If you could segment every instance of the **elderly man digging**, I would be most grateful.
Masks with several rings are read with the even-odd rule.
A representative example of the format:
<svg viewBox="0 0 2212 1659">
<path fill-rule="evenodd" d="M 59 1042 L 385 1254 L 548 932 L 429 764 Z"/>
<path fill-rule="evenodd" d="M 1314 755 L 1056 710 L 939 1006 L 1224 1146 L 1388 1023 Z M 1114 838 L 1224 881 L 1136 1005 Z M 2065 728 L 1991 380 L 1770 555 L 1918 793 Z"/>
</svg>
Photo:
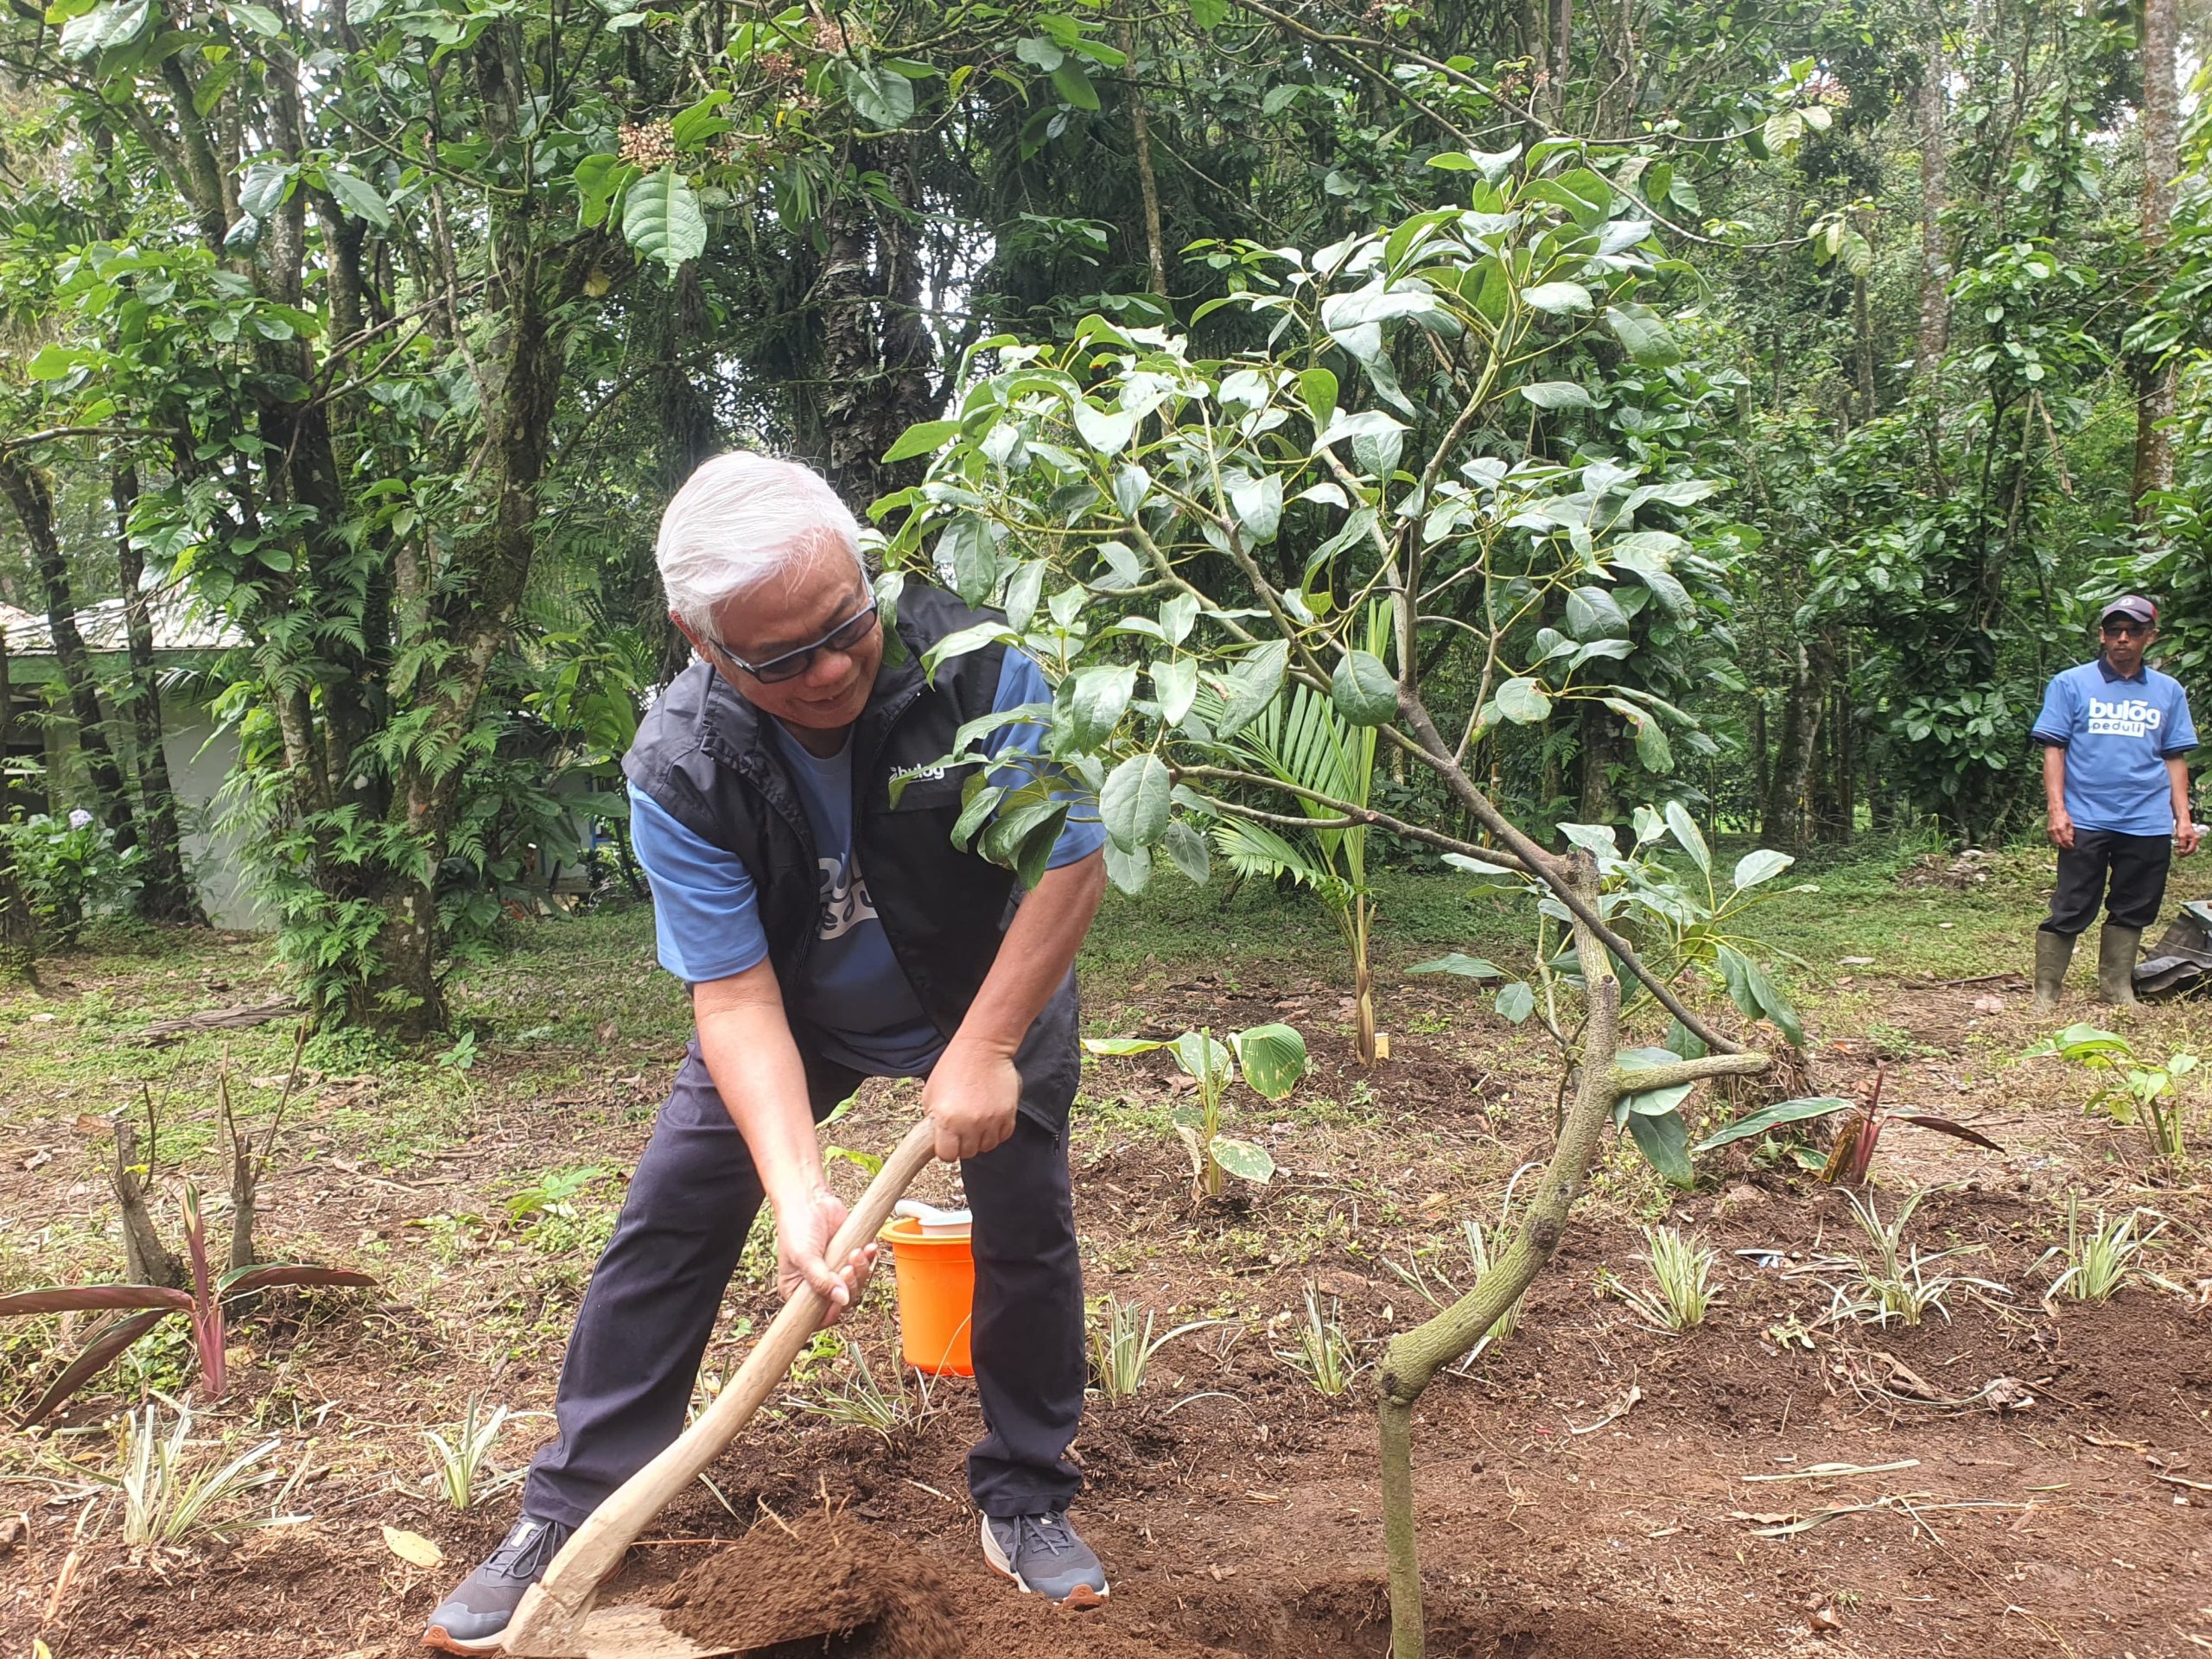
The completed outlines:
<svg viewBox="0 0 2212 1659">
<path fill-rule="evenodd" d="M 1051 697 L 1036 664 L 997 646 L 953 659 L 926 683 L 918 660 L 931 644 L 982 618 L 944 592 L 909 582 L 895 620 L 906 650 L 891 660 L 850 514 L 819 477 L 790 462 L 733 453 L 702 465 L 666 509 L 656 551 L 672 617 L 701 656 L 653 705 L 626 760 L 635 849 L 654 889 L 660 963 L 690 987 L 696 1032 L 579 1313 L 556 1397 L 559 1434 L 531 1465 L 517 1525 L 432 1616 L 426 1641 L 451 1652 L 487 1651 L 571 1531 L 618 1485 L 676 1437 L 728 1281 L 763 1196 L 772 1209 L 782 1294 L 809 1283 L 842 1309 L 863 1289 L 875 1248 L 823 1259 L 847 1207 L 826 1185 L 814 1125 L 868 1076 L 920 1077 L 940 1160 L 959 1160 L 974 1225 L 973 1360 L 986 1432 L 967 1459 L 986 1560 L 1025 1591 L 1082 1604 L 1106 1595 L 1106 1575 L 1065 1513 L 1081 1481 L 1069 1458 L 1085 1385 L 1082 1289 L 1067 1160 L 1067 1119 L 1079 1071 L 1074 959 L 1103 892 L 1103 833 L 1094 810 L 1074 813 L 1034 891 L 1018 893 L 1011 873 L 951 844 L 963 778 L 934 768 L 966 721 Z M 1015 724 L 992 739 L 1010 779 L 1038 728 Z"/>
<path fill-rule="evenodd" d="M 2142 931 L 2158 915 L 2172 853 L 2190 855 L 2197 847 L 2186 756 L 2197 744 L 2185 691 L 2176 680 L 2145 664 L 2145 652 L 2158 636 L 2156 605 L 2140 595 L 2113 599 L 2101 612 L 2101 652 L 2095 660 L 2063 671 L 2051 680 L 2031 734 L 2043 747 L 2049 838 L 2058 849 L 2056 884 L 2049 916 L 2037 936 L 2034 1007 L 2040 1013 L 2056 1008 L 2077 938 L 2106 905 L 2098 966 L 2099 997 L 2108 1004 L 2133 1003 L 2133 975 Z"/>
</svg>

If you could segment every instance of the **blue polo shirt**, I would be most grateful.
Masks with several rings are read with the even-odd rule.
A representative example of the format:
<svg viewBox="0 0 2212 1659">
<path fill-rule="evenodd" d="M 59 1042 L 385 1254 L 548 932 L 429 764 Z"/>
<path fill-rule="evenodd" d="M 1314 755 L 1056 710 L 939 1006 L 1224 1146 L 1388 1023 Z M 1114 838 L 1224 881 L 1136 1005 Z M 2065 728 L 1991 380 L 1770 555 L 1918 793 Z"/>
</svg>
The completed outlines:
<svg viewBox="0 0 2212 1659">
<path fill-rule="evenodd" d="M 808 817 L 820 864 L 818 927 L 801 983 L 784 987 L 788 1007 L 807 1028 L 823 1058 L 872 1076 L 914 1076 L 927 1073 L 945 1040 L 927 1018 L 890 948 L 852 847 L 851 741 L 834 756 L 815 757 L 773 720 L 768 721 Z M 753 878 L 739 858 L 696 835 L 632 785 L 630 792 L 632 847 L 653 890 L 658 959 L 674 976 L 692 983 L 734 976 L 755 965 L 768 955 Z M 1076 802 L 1047 865 L 1058 868 L 1097 853 L 1106 838 L 1093 798 L 1070 790 L 1058 797 Z M 1052 691 L 1037 664 L 1022 652 L 1007 649 L 995 693 L 995 713 L 1052 702 Z M 1027 721 L 999 727 L 983 740 L 985 752 L 1004 763 L 994 772 L 994 781 L 1016 786 L 1030 775 L 1019 757 L 1038 753 L 1043 725 Z"/>
<path fill-rule="evenodd" d="M 2167 759 L 2190 753 L 2197 744 L 2186 694 L 2177 681 L 2146 665 L 2132 677 L 2121 677 L 2101 657 L 2054 676 L 2031 734 L 2038 743 L 2066 749 L 2064 803 L 2076 828 L 2141 836 L 2169 836 L 2175 828 Z"/>
</svg>

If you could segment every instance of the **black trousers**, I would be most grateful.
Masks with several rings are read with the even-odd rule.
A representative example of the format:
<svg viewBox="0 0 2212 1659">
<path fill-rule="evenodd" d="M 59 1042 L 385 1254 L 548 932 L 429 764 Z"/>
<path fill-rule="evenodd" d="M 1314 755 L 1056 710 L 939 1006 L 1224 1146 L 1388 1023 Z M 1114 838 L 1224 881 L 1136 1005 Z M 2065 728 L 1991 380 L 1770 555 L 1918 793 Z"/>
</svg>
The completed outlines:
<svg viewBox="0 0 2212 1659">
<path fill-rule="evenodd" d="M 2109 924 L 2140 930 L 2155 921 L 2160 911 L 2173 849 L 2171 836 L 2140 836 L 2109 831 L 2076 830 L 2074 848 L 2058 852 L 2056 884 L 2048 919 L 2042 929 L 2072 938 L 2088 929 L 2103 902 Z"/>
<path fill-rule="evenodd" d="M 559 1433 L 534 1459 L 524 1490 L 524 1514 L 577 1525 L 614 1489 L 677 1437 L 730 1277 L 764 1195 L 751 1159 L 693 1042 L 635 1173 L 613 1236 L 594 1271 L 567 1350 L 555 1406 Z M 986 1433 L 967 1459 L 970 1493 L 983 1512 L 1003 1516 L 1062 1507 L 1080 1490 L 1081 1476 L 1066 1455 L 1081 1416 L 1086 1378 L 1082 1282 L 1068 1166 L 1067 1120 L 1079 1069 L 1076 1001 L 1071 976 L 1034 1025 L 1016 1058 L 1024 1082 L 1015 1133 L 991 1153 L 963 1162 L 977 1275 L 970 1344 Z M 810 1103 L 817 1122 L 857 1086 L 860 1075 L 805 1054 Z"/>
</svg>

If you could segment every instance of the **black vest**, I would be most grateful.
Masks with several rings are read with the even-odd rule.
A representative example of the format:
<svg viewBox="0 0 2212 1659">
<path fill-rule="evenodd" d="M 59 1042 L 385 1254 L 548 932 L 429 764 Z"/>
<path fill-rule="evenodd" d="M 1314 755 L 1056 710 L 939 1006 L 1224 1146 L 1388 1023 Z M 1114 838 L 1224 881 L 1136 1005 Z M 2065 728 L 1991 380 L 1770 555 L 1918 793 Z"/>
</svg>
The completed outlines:
<svg viewBox="0 0 2212 1659">
<path fill-rule="evenodd" d="M 895 667 L 887 658 L 852 734 L 854 855 L 894 956 L 927 1017 L 949 1039 L 988 975 L 1018 894 L 1013 873 L 951 844 L 967 769 L 930 770 L 950 751 L 961 725 L 993 708 L 1005 648 L 995 644 L 941 665 L 933 685 L 924 683 L 918 659 L 939 639 L 996 614 L 973 610 L 944 590 L 909 582 L 899 599 L 897 628 L 907 656 Z M 787 995 L 800 982 L 818 927 L 820 893 L 817 854 L 805 810 L 764 719 L 709 663 L 696 659 L 656 700 L 623 762 L 629 782 L 702 839 L 739 857 L 753 880 L 770 960 Z M 908 776 L 895 808 L 889 800 L 892 779 Z"/>
</svg>

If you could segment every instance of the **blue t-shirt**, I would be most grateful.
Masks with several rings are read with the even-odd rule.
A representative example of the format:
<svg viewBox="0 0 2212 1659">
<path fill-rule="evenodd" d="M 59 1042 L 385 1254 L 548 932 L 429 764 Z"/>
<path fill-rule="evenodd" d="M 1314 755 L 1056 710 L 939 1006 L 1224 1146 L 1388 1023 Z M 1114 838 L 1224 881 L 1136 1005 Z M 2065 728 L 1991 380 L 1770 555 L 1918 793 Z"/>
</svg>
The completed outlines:
<svg viewBox="0 0 2212 1659">
<path fill-rule="evenodd" d="M 817 1038 L 823 1058 L 871 1075 L 912 1076 L 926 1071 L 945 1044 L 898 966 L 853 855 L 850 741 L 834 757 L 814 757 L 776 721 L 769 720 L 812 830 L 820 868 L 819 928 L 800 983 L 785 988 L 788 1005 Z M 632 785 L 632 843 L 654 893 L 658 959 L 670 972 L 691 983 L 733 976 L 755 965 L 768 954 L 752 876 L 735 855 L 699 837 Z M 996 713 L 1051 700 L 1051 691 L 1035 662 L 1016 650 L 1007 650 L 995 699 Z M 1095 808 L 1073 791 L 1061 796 L 1077 802 L 1048 862 L 1057 869 L 1098 852 L 1106 837 Z M 1037 753 L 1043 728 L 1027 721 L 1001 727 L 985 739 L 986 752 L 1010 762 L 993 773 L 995 782 L 1018 785 L 1029 773 L 1012 757 Z"/>
<path fill-rule="evenodd" d="M 2142 836 L 2169 836 L 2175 829 L 2167 760 L 2192 751 L 2197 743 L 2185 691 L 2177 680 L 2147 666 L 2124 679 L 2101 658 L 2063 671 L 2052 678 L 2031 735 L 2039 743 L 2066 749 L 2063 803 L 2076 828 Z"/>
</svg>

